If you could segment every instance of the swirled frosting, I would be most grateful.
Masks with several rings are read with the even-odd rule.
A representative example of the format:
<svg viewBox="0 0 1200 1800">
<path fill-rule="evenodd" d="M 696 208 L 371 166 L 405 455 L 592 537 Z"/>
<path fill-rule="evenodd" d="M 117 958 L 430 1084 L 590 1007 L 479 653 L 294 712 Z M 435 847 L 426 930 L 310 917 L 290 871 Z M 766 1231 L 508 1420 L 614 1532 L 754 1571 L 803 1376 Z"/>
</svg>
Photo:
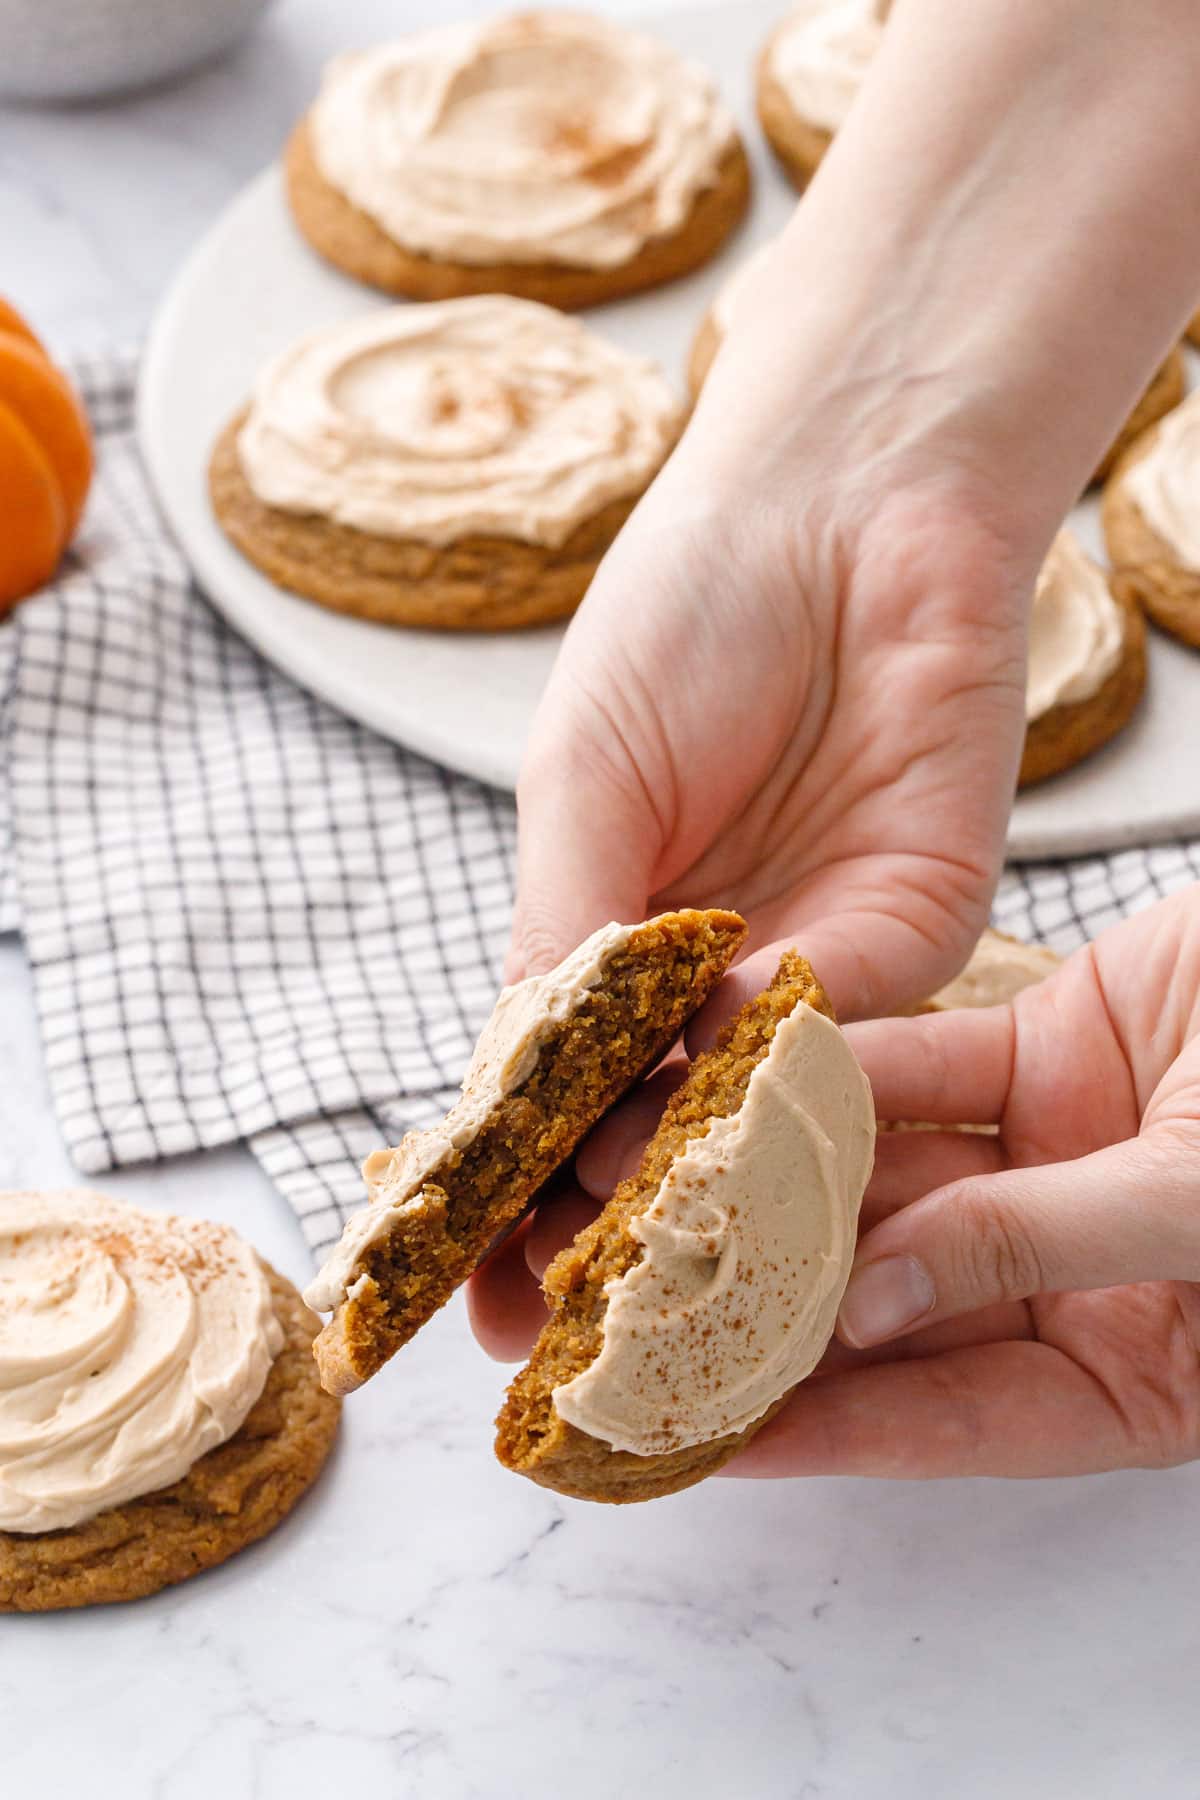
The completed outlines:
<svg viewBox="0 0 1200 1800">
<path fill-rule="evenodd" d="M 675 1159 L 653 1202 L 628 1228 L 644 1248 L 641 1260 L 607 1288 L 601 1351 L 587 1368 L 554 1391 L 554 1404 L 561 1418 L 614 1448 L 648 1456 L 699 1444 L 745 1428 L 815 1368 L 829 1340 L 853 1258 L 859 1207 L 873 1162 L 874 1114 L 870 1090 L 846 1039 L 831 1021 L 802 1003 L 778 1025 L 767 1056 L 755 1067 L 739 1112 L 715 1121 Z"/>
<path fill-rule="evenodd" d="M 175 1483 L 198 1459 L 236 1433 L 260 1393 L 283 1338 L 263 1269 L 251 1248 L 226 1226 L 143 1211 L 91 1192 L 0 1194 L 0 1531 L 35 1533 L 76 1526 L 101 1511 Z"/>
<path fill-rule="evenodd" d="M 482 23 L 441 27 L 361 53 L 342 55 L 329 66 L 309 117 L 312 149 L 322 176 L 399 243 L 426 256 L 475 264 L 554 262 L 588 268 L 613 268 L 630 260 L 648 241 L 680 229 L 700 192 L 713 184 L 736 130 L 707 72 L 649 36 L 576 12 L 532 11 Z"/>
<path fill-rule="evenodd" d="M 1200 389 L 1162 419 L 1150 450 L 1127 470 L 1121 479 L 1126 492 L 1138 507 L 1150 528 L 1160 537 L 1185 569 L 1200 573 Z"/>
<path fill-rule="evenodd" d="M 1120 662 L 1124 638 L 1123 620 L 1103 570 L 1086 553 L 1073 533 L 1065 527 L 1057 536 L 1039 574 L 1031 614 L 1026 694 L 1026 720 L 1033 721 L 1057 705 L 1082 701 L 1095 695 Z"/>
<path fill-rule="evenodd" d="M 881 43 L 890 0 L 801 0 L 767 46 L 768 69 L 784 91 L 795 113 L 805 121 L 833 133 L 844 123 Z"/>
<path fill-rule="evenodd" d="M 500 295 L 386 309 L 310 334 L 275 358 L 261 373 L 236 444 L 243 475 L 259 500 L 274 507 L 323 517 L 376 534 L 444 545 L 476 532 L 553 546 L 609 503 L 641 492 L 664 461 L 680 426 L 680 405 L 656 365 L 607 343 L 574 318 L 531 302 Z"/>
<path fill-rule="evenodd" d="M 320 1312 L 336 1308 L 352 1291 L 363 1251 L 389 1233 L 398 1213 L 423 1207 L 425 1179 L 445 1157 L 473 1142 L 493 1108 L 532 1073 L 543 1039 L 576 1008 L 586 993 L 599 983 L 611 958 L 627 944 L 636 927 L 610 923 L 594 932 L 552 970 L 503 988 L 476 1046 L 458 1100 L 440 1124 L 428 1130 L 408 1133 L 397 1147 L 373 1152 L 362 1166 L 371 1203 L 348 1220 L 341 1238 L 303 1295 L 307 1304 Z"/>
</svg>

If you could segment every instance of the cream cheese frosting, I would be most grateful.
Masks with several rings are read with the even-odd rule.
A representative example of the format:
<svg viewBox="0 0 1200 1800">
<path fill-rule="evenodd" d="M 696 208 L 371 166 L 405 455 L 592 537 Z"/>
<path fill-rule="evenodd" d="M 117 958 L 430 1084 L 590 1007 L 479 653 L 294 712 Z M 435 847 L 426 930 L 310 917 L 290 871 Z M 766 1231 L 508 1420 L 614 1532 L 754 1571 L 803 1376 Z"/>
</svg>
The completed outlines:
<svg viewBox="0 0 1200 1800">
<path fill-rule="evenodd" d="M 323 178 L 406 248 L 445 261 L 480 264 L 551 262 L 601 270 L 627 263 L 650 240 L 680 230 L 699 194 L 715 182 L 722 159 L 735 141 L 735 127 L 707 72 L 654 38 L 578 12 L 535 11 L 433 29 L 362 53 L 343 54 L 329 66 L 308 119 L 313 152 Z"/>
<path fill-rule="evenodd" d="M 341 1238 L 304 1294 L 306 1303 L 318 1311 L 333 1311 L 354 1289 L 357 1265 L 365 1249 L 388 1234 L 397 1215 L 418 1210 L 425 1204 L 423 1186 L 431 1171 L 450 1153 L 470 1146 L 497 1102 L 516 1090 L 534 1069 L 542 1041 L 574 1011 L 586 993 L 600 982 L 611 959 L 627 944 L 636 927 L 611 923 L 596 931 L 554 969 L 504 988 L 476 1046 L 458 1100 L 440 1124 L 425 1131 L 408 1133 L 397 1148 L 374 1151 L 362 1165 L 371 1203 L 348 1221 Z"/>
<path fill-rule="evenodd" d="M 1071 531 L 1064 528 L 1057 536 L 1039 574 L 1031 610 L 1026 692 L 1026 718 L 1032 722 L 1059 704 L 1077 703 L 1095 695 L 1120 663 L 1124 640 L 1122 613 L 1111 592 L 1103 569 L 1087 554 Z"/>
<path fill-rule="evenodd" d="M 989 928 L 982 935 L 965 968 L 930 999 L 929 1009 L 939 1011 L 967 1007 L 983 1007 L 1008 1003 L 1022 990 L 1047 978 L 1061 965 L 1061 958 L 1049 948 L 1019 941 Z"/>
<path fill-rule="evenodd" d="M 1200 389 L 1162 419 L 1150 450 L 1127 470 L 1122 478 L 1125 491 L 1138 507 L 1150 528 L 1163 540 L 1184 569 L 1200 573 Z"/>
<path fill-rule="evenodd" d="M 833 133 L 844 123 L 881 43 L 890 0 L 801 0 L 770 42 L 767 54 L 768 70 L 783 89 L 795 113 L 805 121 Z"/>
<path fill-rule="evenodd" d="M 664 462 L 680 426 L 680 406 L 656 364 L 616 348 L 573 319 L 539 304 L 501 295 L 385 309 L 305 336 L 262 370 L 236 444 L 243 475 L 259 500 L 277 508 L 322 516 L 369 533 L 441 546 L 480 532 L 555 547 L 610 502 L 640 493 Z"/>
<path fill-rule="evenodd" d="M 0 1193 L 0 1530 L 30 1534 L 66 1528 L 179 1480 L 199 1458 L 233 1436 L 258 1398 L 283 1340 L 265 1274 L 254 1252 L 234 1231 L 218 1224 L 145 1212 L 98 1193 Z"/>
<path fill-rule="evenodd" d="M 831 1021 L 802 1003 L 778 1025 L 767 1056 L 754 1068 L 740 1111 L 713 1123 L 677 1157 L 651 1204 L 629 1227 L 644 1249 L 641 1261 L 608 1285 L 601 1351 L 587 1368 L 553 1391 L 554 1406 L 563 1419 L 615 1449 L 645 1455 L 669 1452 L 743 1430 L 814 1369 L 829 1342 L 853 1258 L 859 1209 L 874 1157 L 874 1114 L 870 1088 L 845 1037 Z"/>
</svg>

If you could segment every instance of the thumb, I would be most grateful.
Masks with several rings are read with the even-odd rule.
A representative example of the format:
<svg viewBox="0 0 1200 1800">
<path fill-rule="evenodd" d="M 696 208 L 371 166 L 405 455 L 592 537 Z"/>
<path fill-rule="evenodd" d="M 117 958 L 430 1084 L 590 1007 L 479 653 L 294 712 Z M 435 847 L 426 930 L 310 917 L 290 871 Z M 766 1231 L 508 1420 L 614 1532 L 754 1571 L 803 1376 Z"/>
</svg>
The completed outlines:
<svg viewBox="0 0 1200 1800">
<path fill-rule="evenodd" d="M 518 885 L 511 946 L 504 974 L 509 981 L 550 969 L 594 930 L 610 921 L 635 922 L 645 917 L 653 869 L 660 851 L 661 827 L 644 785 L 632 771 L 627 777 L 596 755 L 545 750 L 528 758 L 518 788 Z"/>
<path fill-rule="evenodd" d="M 1200 1207 L 1196 1200 L 1200 1138 L 1189 1145 L 1177 1132 L 1127 1141 L 1069 1162 L 981 1175 L 948 1185 L 896 1214 L 873 1230 L 860 1246 L 839 1315 L 839 1335 L 853 1347 L 866 1347 L 1002 1300 L 1020 1300 L 1048 1292 L 1105 1287 L 1142 1281 L 1200 1279 Z"/>
</svg>

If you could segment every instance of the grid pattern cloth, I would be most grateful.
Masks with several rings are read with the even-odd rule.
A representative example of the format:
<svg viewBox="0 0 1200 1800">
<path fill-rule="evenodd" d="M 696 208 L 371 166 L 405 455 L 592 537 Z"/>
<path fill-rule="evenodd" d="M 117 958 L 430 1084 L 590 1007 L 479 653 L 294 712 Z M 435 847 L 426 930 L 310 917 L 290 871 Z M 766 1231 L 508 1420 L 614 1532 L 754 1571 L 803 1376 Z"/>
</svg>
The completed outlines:
<svg viewBox="0 0 1200 1800">
<path fill-rule="evenodd" d="M 0 626 L 0 930 L 20 923 L 31 964 L 53 1097 L 67 1145 L 84 1173 L 244 1139 L 296 1211 L 314 1249 L 329 1245 L 363 1194 L 357 1165 L 369 1150 L 441 1115 L 449 1103 L 495 992 L 511 908 L 516 819 L 510 799 L 387 744 L 300 690 L 230 632 L 197 591 L 155 511 L 132 437 L 132 359 L 122 357 L 75 368 L 97 432 L 98 480 L 84 535 L 57 582 Z M 1006 870 L 995 903 L 997 925 L 1067 952 L 1117 919 L 1200 877 L 1200 844 L 1182 844 Z"/>
<path fill-rule="evenodd" d="M 4 775 L 7 764 L 6 734 L 8 721 L 11 715 L 10 690 L 15 673 L 15 627 L 10 623 L 0 623 L 0 934 L 17 930 L 19 923 L 19 914 L 13 846 L 11 813 L 8 797 L 8 785 Z"/>
<path fill-rule="evenodd" d="M 56 1113 L 75 1161 L 84 1173 L 247 1139 L 297 1209 L 313 1244 L 330 1242 L 341 1228 L 336 1202 L 356 1199 L 359 1150 L 443 1112 L 494 997 L 511 908 L 515 821 L 511 800 L 390 745 L 309 696 L 247 648 L 202 600 L 156 515 L 132 433 L 132 361 L 75 369 L 96 428 L 99 477 L 84 536 L 57 584 L 20 608 L 3 632 L 12 668 L 0 726 L 12 844 L 5 866 L 15 880 Z M 333 1141 L 341 1147 L 341 1168 L 317 1179 Z"/>
</svg>

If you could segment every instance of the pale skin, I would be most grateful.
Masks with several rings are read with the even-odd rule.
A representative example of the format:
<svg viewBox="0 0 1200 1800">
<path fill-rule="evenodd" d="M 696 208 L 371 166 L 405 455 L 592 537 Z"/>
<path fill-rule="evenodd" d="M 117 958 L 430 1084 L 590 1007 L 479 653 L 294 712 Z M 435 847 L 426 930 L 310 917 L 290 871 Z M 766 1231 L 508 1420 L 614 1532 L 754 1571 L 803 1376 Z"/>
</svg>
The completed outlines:
<svg viewBox="0 0 1200 1800">
<path fill-rule="evenodd" d="M 510 976 L 546 968 L 596 925 L 678 903 L 736 905 L 751 920 L 753 953 L 725 983 L 694 1035 L 701 1042 L 794 942 L 819 971 L 843 1019 L 870 1018 L 926 994 L 960 967 L 986 919 L 1022 740 L 1027 596 L 1052 534 L 1195 304 L 1200 252 L 1195 95 L 1200 89 L 1200 19 L 1191 0 L 899 0 L 867 88 L 770 261 L 743 299 L 684 440 L 606 560 L 571 629 L 535 726 L 520 787 L 519 883 Z M 1200 1254 L 1200 1136 L 1186 1120 L 1193 1008 L 1200 1006 L 1200 900 L 1147 913 L 1006 1012 L 862 1026 L 856 1039 L 883 1115 L 1000 1121 L 1001 1138 L 907 1135 L 883 1139 L 838 1347 L 734 1469 L 735 1473 L 1052 1474 L 1200 1455 L 1197 1298 Z M 476 1332 L 495 1354 L 521 1356 L 544 1314 L 534 1277 L 644 1139 L 661 1102 L 662 1076 L 583 1150 L 578 1191 L 525 1226 L 472 1284 Z M 1049 1199 L 1064 1193 L 1072 1222 L 1043 1243 Z M 926 1306 L 917 1326 L 900 1323 L 898 1293 Z M 1145 1211 L 1155 1195 L 1162 1226 L 1145 1241 Z"/>
</svg>

